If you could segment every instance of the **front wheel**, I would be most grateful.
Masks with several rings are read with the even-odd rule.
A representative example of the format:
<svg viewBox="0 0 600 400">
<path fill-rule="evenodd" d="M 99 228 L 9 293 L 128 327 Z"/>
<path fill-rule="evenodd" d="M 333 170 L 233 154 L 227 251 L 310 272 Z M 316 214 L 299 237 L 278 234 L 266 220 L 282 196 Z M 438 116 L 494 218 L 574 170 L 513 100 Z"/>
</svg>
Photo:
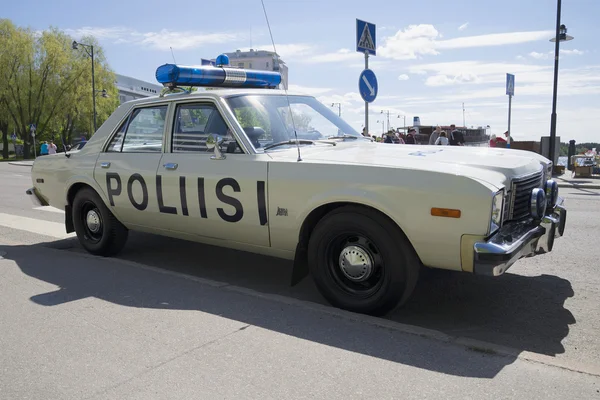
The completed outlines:
<svg viewBox="0 0 600 400">
<path fill-rule="evenodd" d="M 82 188 L 75 196 L 73 203 L 73 222 L 76 233 L 81 244 L 87 251 L 93 254 L 103 256 L 110 256 L 115 255 L 121 251 L 127 241 L 128 235 L 128 231 L 126 227 L 121 224 L 106 206 L 98 194 L 92 188 Z"/>
<path fill-rule="evenodd" d="M 318 224 L 311 235 L 308 248 L 310 270 L 316 285 L 320 292 L 333 306 L 355 312 L 376 315 L 382 315 L 405 303 L 412 293 L 416 285 L 420 264 L 417 256 L 408 240 L 396 225 L 384 216 L 374 211 L 354 206 L 348 206 L 334 210 L 323 218 Z"/>
</svg>

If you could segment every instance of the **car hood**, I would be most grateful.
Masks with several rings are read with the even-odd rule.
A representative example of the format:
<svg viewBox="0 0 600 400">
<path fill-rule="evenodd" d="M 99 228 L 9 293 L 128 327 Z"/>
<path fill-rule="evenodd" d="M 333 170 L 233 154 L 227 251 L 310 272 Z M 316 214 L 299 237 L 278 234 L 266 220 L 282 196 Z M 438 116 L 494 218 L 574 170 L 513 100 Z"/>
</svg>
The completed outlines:
<svg viewBox="0 0 600 400">
<path fill-rule="evenodd" d="M 538 172 L 548 160 L 533 152 L 510 149 L 502 149 L 485 147 L 457 146 L 403 145 L 376 143 L 354 143 L 345 142 L 335 145 L 300 146 L 303 162 L 317 162 L 395 168 L 410 170 L 428 171 L 466 176 L 483 180 L 497 186 L 503 186 L 511 178 Z M 282 151 L 268 152 L 273 159 L 281 159 L 297 161 L 297 151 L 294 147 Z"/>
</svg>

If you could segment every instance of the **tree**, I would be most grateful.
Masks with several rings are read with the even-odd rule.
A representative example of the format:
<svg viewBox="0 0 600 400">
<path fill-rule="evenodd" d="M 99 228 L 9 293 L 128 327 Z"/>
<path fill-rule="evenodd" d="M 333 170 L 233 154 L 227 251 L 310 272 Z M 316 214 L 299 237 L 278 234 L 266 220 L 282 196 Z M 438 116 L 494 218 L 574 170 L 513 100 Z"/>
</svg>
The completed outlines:
<svg viewBox="0 0 600 400">
<path fill-rule="evenodd" d="M 43 140 L 52 139 L 58 131 L 66 141 L 70 141 L 71 134 L 78 129 L 91 132 L 93 124 L 91 73 L 90 59 L 84 51 L 76 51 L 71 48 L 72 38 L 55 28 L 51 28 L 40 33 L 35 33 L 28 29 L 17 28 L 9 20 L 0 20 L 0 98 L 4 98 L 4 105 L 16 128 L 18 136 L 25 141 L 24 156 L 29 157 L 32 139 L 29 133 L 29 124 L 37 125 L 36 139 Z M 93 38 L 86 37 L 81 42 L 94 44 L 96 86 L 98 90 L 106 89 L 110 97 L 106 99 L 99 97 L 97 104 L 98 122 L 106 119 L 118 104 L 118 98 L 114 75 L 107 65 L 102 50 Z"/>
</svg>

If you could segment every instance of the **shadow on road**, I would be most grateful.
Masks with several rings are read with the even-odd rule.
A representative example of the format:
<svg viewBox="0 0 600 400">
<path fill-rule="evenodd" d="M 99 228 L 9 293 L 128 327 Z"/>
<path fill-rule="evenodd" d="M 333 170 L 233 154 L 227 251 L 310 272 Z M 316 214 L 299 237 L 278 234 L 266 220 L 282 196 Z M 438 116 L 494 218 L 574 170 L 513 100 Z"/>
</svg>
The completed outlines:
<svg viewBox="0 0 600 400">
<path fill-rule="evenodd" d="M 32 301 L 43 306 L 53 306 L 89 297 L 94 297 L 117 304 L 130 307 L 195 310 L 221 316 L 299 338 L 386 360 L 453 375 L 483 378 L 492 378 L 506 366 L 515 361 L 512 357 L 487 355 L 396 332 L 325 315 L 314 311 L 256 298 L 249 301 L 246 295 L 205 285 L 168 275 L 162 275 L 140 268 L 133 268 L 108 260 L 79 257 L 68 251 L 54 263 L 45 256 L 43 246 L 79 251 L 76 241 L 71 239 L 38 245 L 0 246 L 26 275 L 59 286 L 59 290 L 30 297 Z M 569 281 L 553 276 L 526 277 L 508 274 L 496 280 L 438 271 L 423 278 L 413 300 L 407 306 L 387 317 L 397 321 L 524 350 L 552 355 L 564 352 L 561 342 L 576 319 L 564 306 L 565 299 L 574 295 Z M 121 257 L 209 279 L 213 279 L 261 291 L 282 294 L 310 301 L 323 302 L 309 279 L 296 288 L 289 288 L 290 264 L 277 259 L 143 234 L 132 234 L 132 239 Z"/>
</svg>

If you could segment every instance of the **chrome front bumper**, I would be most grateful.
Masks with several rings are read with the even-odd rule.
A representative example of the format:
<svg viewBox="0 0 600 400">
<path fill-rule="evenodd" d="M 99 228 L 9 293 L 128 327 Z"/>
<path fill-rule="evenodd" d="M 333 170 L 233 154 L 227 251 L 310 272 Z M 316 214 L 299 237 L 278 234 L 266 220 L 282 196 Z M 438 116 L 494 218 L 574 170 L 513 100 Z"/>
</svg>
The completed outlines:
<svg viewBox="0 0 600 400">
<path fill-rule="evenodd" d="M 47 206 L 49 205 L 47 201 L 41 196 L 38 190 L 34 187 L 31 188 L 27 190 L 26 189 L 26 194 L 30 196 L 29 197 L 35 206 Z"/>
<path fill-rule="evenodd" d="M 474 243 L 474 259 L 473 272 L 480 275 L 497 276 L 503 274 L 520 258 L 534 256 L 552 251 L 555 239 L 561 237 L 564 233 L 567 209 L 563 207 L 564 199 L 559 198 L 557 206 L 540 221 L 529 220 L 507 224 L 485 241 Z"/>
</svg>

